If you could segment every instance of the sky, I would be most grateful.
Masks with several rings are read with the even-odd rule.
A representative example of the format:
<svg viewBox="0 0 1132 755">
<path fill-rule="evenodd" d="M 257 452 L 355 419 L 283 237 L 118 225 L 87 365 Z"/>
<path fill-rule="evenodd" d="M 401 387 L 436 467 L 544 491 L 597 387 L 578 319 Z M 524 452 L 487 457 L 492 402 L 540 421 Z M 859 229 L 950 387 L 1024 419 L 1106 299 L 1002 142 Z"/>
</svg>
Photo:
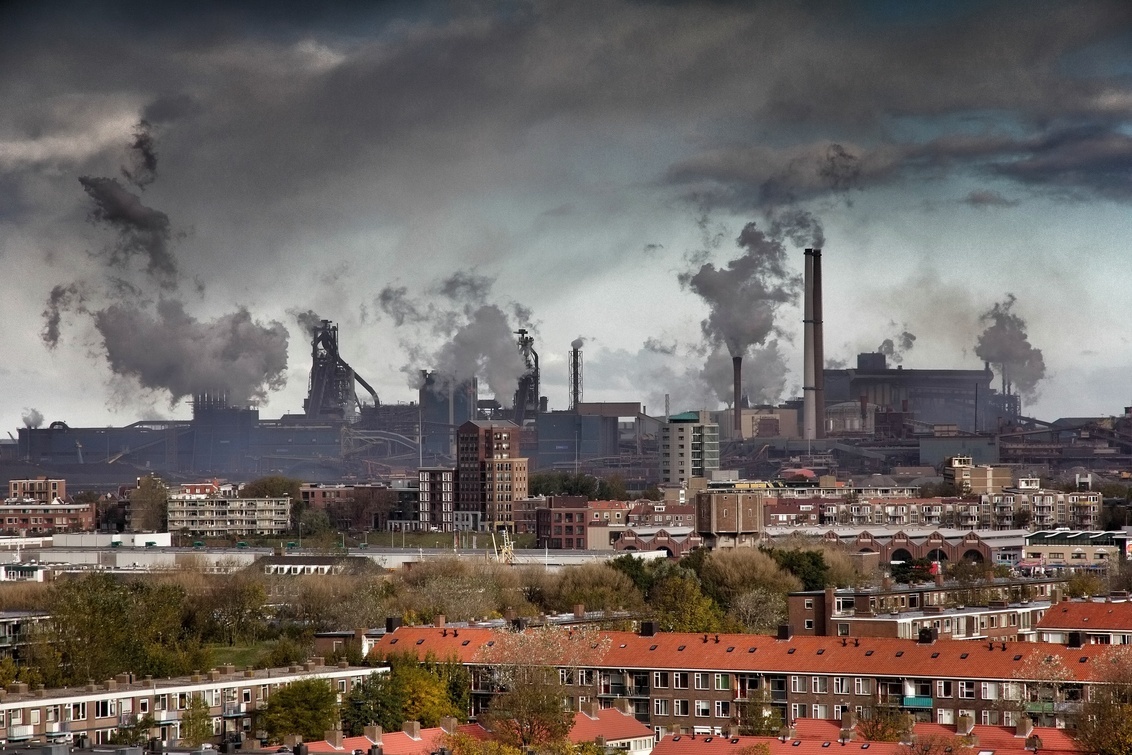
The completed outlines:
<svg viewBox="0 0 1132 755">
<path fill-rule="evenodd" d="M 508 402 L 519 370 L 513 330 L 532 331 L 551 409 L 566 409 L 570 343 L 583 339 L 583 398 L 588 401 L 641 400 L 649 413 L 723 407 L 729 393 L 729 355 L 743 354 L 751 400 L 774 402 L 800 394 L 803 248 L 823 248 L 827 365 L 852 365 L 858 352 L 882 350 L 905 368 L 981 368 L 986 361 L 1023 396 L 1024 414 L 1045 418 L 1119 414 L 1131 401 L 1132 352 L 1125 304 L 1132 280 L 1126 247 L 1132 226 L 1132 5 L 1126 2 L 739 2 L 509 1 L 495 2 L 273 3 L 7 3 L 0 7 L 0 307 L 0 429 L 54 421 L 93 426 L 189 416 L 192 393 L 218 390 L 270 417 L 302 410 L 310 366 L 309 323 L 323 317 L 338 323 L 340 352 L 386 403 L 414 401 L 421 368 L 480 378 L 481 392 Z"/>
</svg>

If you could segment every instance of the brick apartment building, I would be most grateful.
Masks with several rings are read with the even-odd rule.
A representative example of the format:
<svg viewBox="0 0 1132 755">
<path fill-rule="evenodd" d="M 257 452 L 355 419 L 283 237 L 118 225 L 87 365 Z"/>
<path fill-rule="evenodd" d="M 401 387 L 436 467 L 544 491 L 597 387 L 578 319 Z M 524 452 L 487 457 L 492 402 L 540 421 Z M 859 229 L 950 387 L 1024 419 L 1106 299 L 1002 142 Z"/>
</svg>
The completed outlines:
<svg viewBox="0 0 1132 755">
<path fill-rule="evenodd" d="M 62 500 L 67 499 L 66 481 L 61 479 L 52 479 L 42 476 L 34 479 L 28 478 L 9 481 L 9 492 L 8 497 L 14 499 L 27 500 L 31 499 L 43 504 L 50 503 L 57 499 Z"/>
<path fill-rule="evenodd" d="M 735 634 L 655 633 L 647 622 L 640 632 L 602 632 L 603 655 L 584 667 L 559 669 L 575 706 L 596 699 L 604 707 L 627 699 L 638 720 L 649 724 L 659 736 L 671 733 L 717 733 L 749 714 L 752 705 L 777 707 L 785 722 L 806 718 L 840 720 L 844 714 L 869 715 L 880 705 L 911 714 L 916 720 L 955 725 L 964 715 L 977 724 L 1014 726 L 1023 720 L 1023 710 L 1040 725 L 1063 725 L 1086 697 L 1094 668 L 1105 662 L 1112 649 L 1101 645 L 1074 647 L 1028 642 L 935 642 L 885 638 L 803 637 L 783 632 L 778 636 Z M 381 653 L 408 651 L 420 657 L 455 657 L 472 670 L 472 715 L 485 710 L 496 691 L 494 668 L 481 662 L 480 648 L 494 641 L 496 630 L 475 628 L 400 627 L 377 641 Z M 1052 685 L 1043 669 L 1054 664 L 1065 676 Z"/>
<path fill-rule="evenodd" d="M 471 420 L 461 425 L 457 433 L 456 503 L 455 518 L 459 529 L 514 530 L 514 501 L 528 498 L 528 460 L 519 455 L 519 427 L 510 421 Z"/>
</svg>

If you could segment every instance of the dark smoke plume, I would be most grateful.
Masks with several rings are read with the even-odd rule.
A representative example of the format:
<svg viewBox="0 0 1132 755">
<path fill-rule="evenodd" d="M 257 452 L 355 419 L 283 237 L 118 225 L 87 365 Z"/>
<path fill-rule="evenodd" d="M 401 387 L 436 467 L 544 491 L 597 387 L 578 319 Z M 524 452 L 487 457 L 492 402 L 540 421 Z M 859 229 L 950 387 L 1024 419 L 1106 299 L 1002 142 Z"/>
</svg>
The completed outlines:
<svg viewBox="0 0 1132 755">
<path fill-rule="evenodd" d="M 85 176 L 78 179 L 95 204 L 90 214 L 91 222 L 104 224 L 118 233 L 118 243 L 109 250 L 109 263 L 114 266 L 126 266 L 134 256 L 142 256 L 147 261 L 146 270 L 164 289 L 174 289 L 177 284 L 178 265 L 170 247 L 172 232 L 169 218 L 165 213 L 145 206 L 136 195 L 126 190 L 116 179 Z"/>
<path fill-rule="evenodd" d="M 197 392 L 226 390 L 233 405 L 244 405 L 265 398 L 268 391 L 280 389 L 285 381 L 288 336 L 285 327 L 279 322 L 262 323 L 255 321 L 244 307 L 210 321 L 202 322 L 187 314 L 181 301 L 165 299 L 158 302 L 154 312 L 131 305 L 112 305 L 94 314 L 95 325 L 103 339 L 109 364 L 115 375 L 134 378 L 142 387 L 169 391 L 172 404 Z"/>
<path fill-rule="evenodd" d="M 130 146 L 131 167 L 121 166 L 121 174 L 130 183 L 143 190 L 156 179 L 157 159 L 154 139 L 152 135 L 150 123 L 142 118 L 135 129 L 133 141 Z"/>
<path fill-rule="evenodd" d="M 320 327 L 323 319 L 317 313 L 312 310 L 301 311 L 296 309 L 289 309 L 287 312 L 303 330 L 308 335 L 313 334 L 316 329 Z"/>
<path fill-rule="evenodd" d="M 83 301 L 83 295 L 77 284 L 72 283 L 68 285 L 61 284 L 54 286 L 49 296 L 42 316 L 44 320 L 44 326 L 41 336 L 46 346 L 52 350 L 57 347 L 60 336 L 60 328 L 63 313 L 76 307 L 81 309 Z"/>
<path fill-rule="evenodd" d="M 1003 382 L 1004 391 L 1012 391 L 1029 398 L 1034 396 L 1037 384 L 1045 375 L 1045 366 L 1042 352 L 1029 343 L 1026 328 L 1026 322 L 1012 311 L 1017 298 L 1012 294 L 1008 294 L 1004 302 L 996 302 L 991 309 L 981 315 L 980 322 L 989 325 L 978 338 L 975 348 L 976 355 L 996 368 Z"/>
<path fill-rule="evenodd" d="M 788 370 L 776 339 L 771 339 L 764 347 L 751 347 L 744 355 L 742 378 L 743 382 L 743 394 L 751 406 L 775 405 L 780 401 L 785 390 Z M 733 365 L 730 357 L 718 344 L 705 359 L 700 377 L 711 389 L 720 403 L 730 406 L 734 401 L 733 384 Z"/>
<path fill-rule="evenodd" d="M 480 307 L 471 313 L 467 322 L 457 329 L 448 342 L 435 355 L 435 369 L 442 374 L 453 376 L 459 383 L 477 376 L 483 379 L 499 401 L 505 405 L 511 403 L 519 377 L 527 370 L 518 350 L 511 325 L 502 309 L 493 304 Z"/>
<path fill-rule="evenodd" d="M 789 238 L 796 246 L 819 248 L 824 247 L 825 239 L 823 226 L 817 218 L 810 212 L 799 208 L 788 208 L 770 214 L 770 236 L 777 238 Z"/>
<path fill-rule="evenodd" d="M 38 428 L 43 424 L 44 418 L 42 414 L 36 408 L 25 409 L 25 410 L 21 418 L 25 426 L 30 429 Z"/>
<path fill-rule="evenodd" d="M 418 323 L 427 319 L 427 313 L 410 297 L 407 287 L 402 286 L 398 287 L 386 286 L 379 293 L 375 300 L 380 310 L 393 319 L 394 325 L 399 327 L 408 323 Z"/>
<path fill-rule="evenodd" d="M 648 352 L 670 356 L 675 355 L 677 348 L 677 343 L 674 341 L 666 343 L 657 338 L 648 337 L 643 345 L 643 349 Z"/>
<path fill-rule="evenodd" d="M 583 337 L 580 336 L 571 342 L 571 349 L 580 349 L 584 346 L 585 340 Z"/>
<path fill-rule="evenodd" d="M 480 305 L 486 302 L 495 279 L 480 275 L 472 271 L 457 271 L 451 276 L 441 282 L 437 290 L 441 294 L 454 302 L 471 305 Z"/>
<path fill-rule="evenodd" d="M 697 270 L 681 273 L 679 281 L 703 298 L 710 308 L 709 316 L 701 324 L 704 335 L 714 343 L 724 343 L 731 356 L 742 355 L 751 345 L 762 344 L 773 331 L 776 311 L 779 305 L 794 300 L 800 280 L 788 272 L 786 265 L 786 253 L 780 238 L 766 235 L 752 222 L 744 227 L 737 240 L 744 253 L 718 269 L 708 261 Z"/>
<path fill-rule="evenodd" d="M 877 349 L 877 352 L 883 354 L 894 363 L 898 364 L 903 361 L 905 353 L 913 348 L 917 336 L 904 329 L 902 332 L 893 338 L 886 338 Z"/>
</svg>

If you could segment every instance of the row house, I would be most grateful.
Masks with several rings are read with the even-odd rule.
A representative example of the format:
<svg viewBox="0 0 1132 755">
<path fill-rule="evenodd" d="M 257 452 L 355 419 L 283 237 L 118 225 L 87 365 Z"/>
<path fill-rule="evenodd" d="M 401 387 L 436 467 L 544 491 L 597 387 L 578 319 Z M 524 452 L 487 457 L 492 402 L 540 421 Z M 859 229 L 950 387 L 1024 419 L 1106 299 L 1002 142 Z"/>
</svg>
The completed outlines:
<svg viewBox="0 0 1132 755">
<path fill-rule="evenodd" d="M 553 549 L 578 550 L 612 550 L 628 527 L 629 503 L 622 501 L 591 501 L 582 496 L 547 496 L 542 506 L 535 511 L 537 547 Z"/>
<path fill-rule="evenodd" d="M 693 526 L 695 518 L 695 508 L 694 504 L 679 502 L 642 500 L 634 502 L 627 513 L 627 523 L 631 526 Z"/>
<path fill-rule="evenodd" d="M 0 505 L 0 532 L 17 535 L 86 531 L 93 530 L 95 526 L 95 506 L 91 503 L 75 503 L 57 499 L 47 502 L 42 502 L 35 498 L 6 498 Z"/>
<path fill-rule="evenodd" d="M 778 636 L 733 634 L 658 633 L 645 621 L 641 632 L 601 632 L 600 659 L 580 668 L 559 668 L 574 707 L 596 699 L 605 708 L 626 699 L 637 717 L 661 736 L 671 733 L 719 733 L 732 724 L 742 727 L 751 715 L 761 715 L 768 705 L 777 708 L 787 723 L 806 718 L 839 720 L 847 713 L 868 717 L 882 707 L 912 714 L 918 720 L 954 725 L 963 715 L 979 724 L 1013 726 L 1026 714 L 1042 725 L 1063 725 L 1087 697 L 1092 670 L 1107 662 L 1112 649 L 1097 645 L 1075 648 L 1027 642 L 937 642 L 886 638 L 800 637 L 783 630 Z M 485 710 L 496 691 L 496 670 L 482 662 L 479 648 L 495 642 L 494 630 L 464 628 L 456 635 L 434 627 L 402 627 L 378 640 L 381 653 L 408 651 L 421 657 L 455 657 L 472 669 L 472 714 Z"/>
<path fill-rule="evenodd" d="M 1102 498 L 1101 493 L 1087 490 L 1069 492 L 1041 489 L 1039 478 L 1020 478 L 1016 487 L 1008 487 L 997 493 L 985 494 L 980 497 L 980 502 L 990 507 L 994 524 L 998 528 L 1022 526 L 1035 529 L 1066 527 L 1086 530 L 1095 528 L 1100 520 Z"/>
<path fill-rule="evenodd" d="M 974 583 L 944 580 L 941 574 L 931 582 L 922 584 L 895 584 L 887 577 L 878 588 L 827 588 L 823 590 L 792 592 L 787 597 L 788 621 L 793 631 L 805 636 L 883 636 L 916 639 L 922 629 L 935 630 L 934 635 L 941 639 L 1008 640 L 1029 639 L 1048 607 L 1060 601 L 1065 581 L 1058 579 L 1001 578 Z"/>
<path fill-rule="evenodd" d="M 245 732 L 251 737 L 257 731 L 255 716 L 276 690 L 298 680 L 311 678 L 324 679 L 336 689 L 340 699 L 371 674 L 381 670 L 343 665 L 328 667 L 317 657 L 302 665 L 276 669 L 237 671 L 232 665 L 188 677 L 158 679 L 121 674 L 100 684 L 91 683 L 82 688 L 47 689 L 30 687 L 24 683 L 12 683 L 0 698 L 0 740 L 9 743 L 32 742 L 69 742 L 85 736 L 93 744 L 106 744 L 119 727 L 134 724 L 147 714 L 153 717 L 156 727 L 150 734 L 165 743 L 175 744 L 180 737 L 180 720 L 195 696 L 203 696 L 211 710 L 214 735 L 222 737 Z"/>
<path fill-rule="evenodd" d="M 1132 603 L 1127 592 L 1114 592 L 1104 599 L 1064 600 L 1051 608 L 1037 625 L 1034 640 L 1042 642 L 1080 645 L 1084 644 L 1125 645 L 1132 644 Z"/>
<path fill-rule="evenodd" d="M 47 504 L 60 499 L 67 499 L 66 481 L 62 479 L 52 479 L 45 476 L 40 476 L 35 478 L 30 478 L 10 480 L 8 498 L 17 499 L 32 499 L 42 504 Z"/>
<path fill-rule="evenodd" d="M 921 526 L 968 529 L 1010 529 L 1016 527 L 1013 519 L 996 519 L 995 506 L 991 500 L 968 499 L 951 497 L 911 498 L 855 499 L 847 501 L 825 501 L 820 504 L 819 513 L 820 524 L 829 525 L 902 527 L 907 526 Z"/>
</svg>

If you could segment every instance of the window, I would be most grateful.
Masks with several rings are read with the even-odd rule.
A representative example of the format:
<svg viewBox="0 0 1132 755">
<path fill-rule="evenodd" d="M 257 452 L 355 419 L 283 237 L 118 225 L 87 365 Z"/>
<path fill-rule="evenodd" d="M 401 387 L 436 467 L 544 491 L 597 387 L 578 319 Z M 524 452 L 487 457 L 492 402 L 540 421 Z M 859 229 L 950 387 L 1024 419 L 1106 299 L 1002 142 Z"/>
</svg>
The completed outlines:
<svg viewBox="0 0 1132 755">
<path fill-rule="evenodd" d="M 941 680 L 937 682 L 937 688 L 936 697 L 941 698 L 949 698 L 953 696 L 953 682 L 949 680 Z"/>
<path fill-rule="evenodd" d="M 658 672 L 653 672 L 653 684 L 654 688 L 668 688 L 669 686 L 670 677 L 669 672 Z"/>
<path fill-rule="evenodd" d="M 678 699 L 673 701 L 673 715 L 680 717 L 686 717 L 690 715 L 690 707 L 689 700 L 685 699 Z"/>
<path fill-rule="evenodd" d="M 560 683 L 564 685 L 573 685 L 573 674 L 572 670 L 568 669 L 559 669 Z"/>
<path fill-rule="evenodd" d="M 814 606 L 814 603 L 812 599 L 805 599 L 804 606 L 805 610 L 812 610 Z"/>
<path fill-rule="evenodd" d="M 657 716 L 669 716 L 669 700 L 664 698 L 654 698 L 653 703 L 653 714 Z"/>
<path fill-rule="evenodd" d="M 937 709 L 937 723 L 951 725 L 949 724 L 954 724 L 954 710 L 939 708 L 941 709 Z"/>
<path fill-rule="evenodd" d="M 69 718 L 66 720 L 77 721 L 85 721 L 87 718 L 87 711 L 85 702 L 71 704 L 65 708 L 69 711 Z"/>
<path fill-rule="evenodd" d="M 854 693 L 858 695 L 872 695 L 872 680 L 868 678 L 856 677 L 854 680 Z"/>
<path fill-rule="evenodd" d="M 975 698 L 975 681 L 961 681 L 959 684 L 959 697 L 962 698 L 971 699 Z"/>
<path fill-rule="evenodd" d="M 814 629 L 814 620 L 810 619 L 804 619 L 804 629 Z"/>
<path fill-rule="evenodd" d="M 834 694 L 849 694 L 851 690 L 850 678 L 846 677 L 834 677 Z"/>
<path fill-rule="evenodd" d="M 696 717 L 706 717 L 710 715 L 710 703 L 706 700 L 695 700 L 695 713 Z"/>
<path fill-rule="evenodd" d="M 812 717 L 816 719 L 824 719 L 828 718 L 828 707 L 823 704 L 813 704 L 811 711 Z"/>
<path fill-rule="evenodd" d="M 9 720 L 9 726 L 15 726 L 23 724 L 23 713 L 22 709 L 15 709 L 10 711 Z M 2 719 L 2 714 L 0 714 L 0 719 Z"/>
<path fill-rule="evenodd" d="M 689 689 L 689 672 L 674 672 L 672 675 L 672 686 L 676 689 Z"/>
<path fill-rule="evenodd" d="M 705 672 L 696 672 L 694 676 L 695 685 L 695 689 L 701 690 L 704 689 L 709 689 L 709 674 Z"/>
<path fill-rule="evenodd" d="M 100 700 L 95 703 L 96 710 L 95 714 L 96 718 L 106 718 L 116 715 L 115 704 L 115 700 Z"/>
<path fill-rule="evenodd" d="M 795 720 L 806 717 L 807 707 L 803 704 L 798 704 L 796 703 L 791 705 L 791 717 Z"/>
<path fill-rule="evenodd" d="M 138 712 L 141 714 L 145 714 L 149 712 L 150 704 L 150 700 L 146 698 L 142 698 L 138 700 Z"/>
<path fill-rule="evenodd" d="M 721 700 L 717 700 L 714 705 L 715 709 L 715 717 L 724 718 L 730 718 L 730 701 Z"/>
<path fill-rule="evenodd" d="M 828 678 L 823 676 L 813 676 L 811 685 L 813 693 L 828 693 Z M 825 716 L 821 716 L 820 718 L 825 718 Z"/>
<path fill-rule="evenodd" d="M 981 687 L 981 698 L 987 700 L 994 700 L 998 698 L 999 685 L 995 682 L 982 682 Z"/>
<path fill-rule="evenodd" d="M 794 675 L 796 676 L 791 676 L 791 692 L 796 693 L 804 693 L 809 691 L 806 681 L 806 677 Z"/>
<path fill-rule="evenodd" d="M 715 690 L 731 690 L 731 679 L 730 674 L 722 673 L 715 673 Z"/>
</svg>

